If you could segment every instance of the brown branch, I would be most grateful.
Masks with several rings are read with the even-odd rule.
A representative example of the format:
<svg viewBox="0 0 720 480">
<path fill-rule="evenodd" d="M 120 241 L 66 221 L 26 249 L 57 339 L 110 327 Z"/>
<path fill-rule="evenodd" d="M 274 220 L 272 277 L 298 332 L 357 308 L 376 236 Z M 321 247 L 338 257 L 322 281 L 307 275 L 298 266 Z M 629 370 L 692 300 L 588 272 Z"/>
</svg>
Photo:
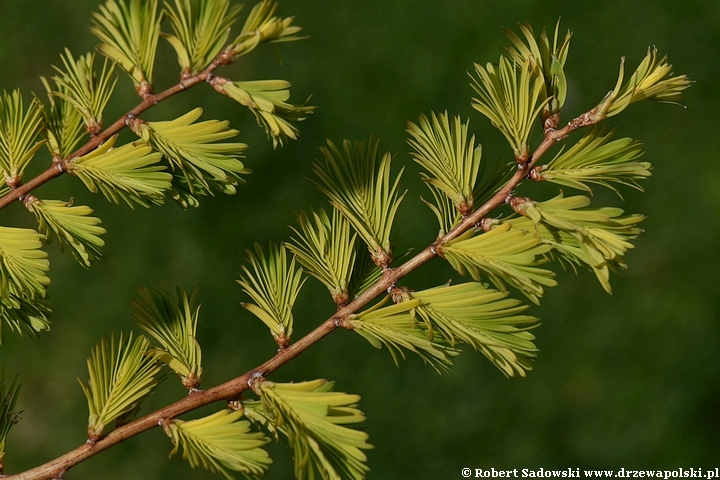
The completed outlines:
<svg viewBox="0 0 720 480">
<path fill-rule="evenodd" d="M 386 270 L 380 280 L 351 302 L 339 308 L 336 313 L 311 332 L 296 342 L 279 351 L 275 356 L 255 369 L 225 383 L 204 391 L 194 391 L 187 397 L 137 420 L 117 428 L 92 444 L 87 443 L 68 453 L 43 465 L 16 475 L 2 478 L 17 480 L 32 480 L 58 477 L 75 465 L 110 447 L 162 424 L 169 419 L 174 418 L 215 402 L 226 400 L 235 400 L 245 391 L 251 388 L 251 382 L 259 376 L 266 377 L 299 355 L 336 329 L 343 326 L 348 317 L 394 286 L 396 282 L 412 271 L 436 257 L 438 248 L 471 228 L 475 228 L 488 214 L 508 200 L 515 189 L 528 175 L 531 169 L 550 147 L 577 129 L 596 123 L 603 119 L 592 110 L 570 122 L 563 129 L 546 131 L 544 140 L 507 183 L 486 203 L 465 218 L 459 225 L 399 267 Z"/>
<path fill-rule="evenodd" d="M 84 145 L 66 158 L 60 160 L 54 159 L 52 166 L 26 183 L 13 188 L 10 192 L 0 198 L 0 209 L 4 208 L 16 200 L 20 199 L 30 192 L 67 171 L 67 164 L 75 159 L 91 152 L 127 126 L 128 120 L 133 119 L 162 101 L 210 78 L 215 69 L 227 63 L 227 60 L 222 60 L 219 55 L 216 60 L 202 72 L 191 76 L 184 76 L 179 83 L 158 94 L 144 95 L 142 102 L 102 132 L 94 136 Z"/>
</svg>

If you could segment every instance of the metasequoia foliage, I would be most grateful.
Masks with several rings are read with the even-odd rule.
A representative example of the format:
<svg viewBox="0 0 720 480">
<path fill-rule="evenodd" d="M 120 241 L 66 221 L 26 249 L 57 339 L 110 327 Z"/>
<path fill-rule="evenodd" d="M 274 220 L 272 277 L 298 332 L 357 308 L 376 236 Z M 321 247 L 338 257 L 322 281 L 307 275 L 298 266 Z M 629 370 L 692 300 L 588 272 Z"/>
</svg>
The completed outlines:
<svg viewBox="0 0 720 480">
<path fill-rule="evenodd" d="M 89 408 L 86 444 L 46 464 L 9 478 L 58 478 L 76 464 L 143 431 L 160 426 L 191 467 L 201 466 L 232 479 L 231 471 L 256 479 L 272 466 L 266 444 L 284 439 L 292 450 L 296 479 L 361 479 L 367 474 L 368 435 L 358 427 L 366 419 L 358 407 L 360 396 L 336 391 L 334 383 L 320 379 L 283 384 L 266 380 L 270 374 L 336 329 L 354 330 L 376 348 L 387 348 L 396 363 L 412 352 L 440 373 L 450 369 L 463 344 L 482 353 L 506 376 L 527 376 L 537 352 L 532 331 L 539 323 L 516 293 L 538 305 L 546 289 L 558 284 L 547 265 L 553 260 L 592 271 L 608 293 L 611 273 L 626 266 L 625 256 L 641 231 L 643 216 L 604 206 L 591 207 L 592 186 L 641 189 L 639 182 L 650 176 L 650 163 L 639 161 L 643 144 L 628 138 L 613 139 L 613 131 L 596 125 L 642 99 L 676 103 L 690 83 L 686 76 L 674 76 L 666 59 L 652 49 L 627 80 L 622 61 L 617 85 L 597 105 L 563 125 L 560 120 L 568 88 L 564 73 L 571 37 L 557 26 L 552 39 L 523 23 L 519 34 L 505 31 L 510 41 L 497 63 L 475 64 L 471 86 L 477 95 L 470 104 L 504 134 L 515 159 L 509 164 L 485 158 L 467 122 L 446 112 L 423 115 L 407 126 L 412 159 L 422 167 L 421 178 L 431 192 L 430 210 L 438 218 L 439 236 L 414 256 L 398 255 L 392 241 L 394 219 L 407 192 L 399 186 L 403 171 L 394 155 L 381 150 L 379 140 L 326 142 L 314 167 L 317 187 L 328 196 L 330 206 L 299 215 L 290 241 L 249 250 L 238 282 L 248 299 L 243 305 L 267 326 L 280 351 L 262 365 L 225 383 L 202 391 L 202 348 L 196 339 L 201 313 L 195 295 L 166 286 L 140 289 L 131 303 L 140 333 L 104 336 L 88 358 L 88 381 L 80 380 Z M 102 257 L 104 229 L 90 207 L 43 198 L 34 189 L 62 174 L 76 175 L 91 192 L 101 192 L 111 202 L 148 207 L 171 198 L 183 208 L 197 206 L 204 195 L 234 194 L 248 172 L 240 159 L 247 148 L 226 121 L 200 119 L 203 109 L 195 108 L 176 119 L 151 122 L 141 117 L 148 108 L 204 81 L 251 111 L 276 146 L 298 137 L 298 125 L 314 107 L 289 103 L 289 83 L 283 80 L 230 80 L 215 72 L 265 43 L 300 39 L 292 17 L 279 17 L 274 1 L 264 0 L 249 11 L 237 33 L 240 7 L 223 0 L 108 0 L 93 16 L 93 32 L 101 41 L 96 50 L 105 57 L 100 67 L 94 52 L 76 57 L 66 49 L 53 77 L 44 80 L 47 100 L 14 91 L 0 95 L 0 164 L 5 178 L 0 209 L 19 199 L 37 219 L 38 230 L 0 227 L 0 326 L 33 336 L 49 328 L 49 263 L 42 243 L 56 237 L 86 269 Z M 293 304 L 309 275 L 325 285 L 338 310 L 304 338 L 293 339 Z M 454 285 L 440 277 L 436 287 L 417 291 L 398 282 L 407 274 L 438 256 L 471 280 Z M 141 103 L 108 126 L 102 114 L 118 80 L 116 71 L 125 71 L 138 92 Z M 152 77 L 157 48 L 161 36 L 174 48 L 180 67 L 180 83 L 158 93 Z M 4 368 L 0 377 L 0 467 L 10 429 L 17 421 L 18 379 L 7 380 Z M 177 376 L 190 395 L 138 419 L 142 402 L 168 377 Z M 528 198 L 517 191 L 523 181 L 549 181 L 572 191 L 545 199 Z M 45 145 L 52 161 L 46 171 L 26 182 L 25 169 Z M 225 402 L 213 415 L 182 421 L 179 416 L 215 402 Z M 118 132 L 126 126 L 138 139 L 119 146 Z M 566 142 L 546 165 L 540 161 L 552 146 Z M 533 146 L 533 131 L 542 130 L 542 141 Z M 582 138 L 570 138 L 571 132 L 588 128 Z"/>
<path fill-rule="evenodd" d="M 47 91 L 46 105 L 35 95 L 29 100 L 18 90 L 0 95 L 0 166 L 5 177 L 0 207 L 19 199 L 38 218 L 38 233 L 13 229 L 2 234 L 0 254 L 9 271 L 3 277 L 3 302 L 0 344 L 4 327 L 34 335 L 48 328 L 49 305 L 30 313 L 25 305 L 45 297 L 49 282 L 46 255 L 37 243 L 19 237 L 39 234 L 38 239 L 49 241 L 56 236 L 62 246 L 70 247 L 75 257 L 85 268 L 102 256 L 104 230 L 90 207 L 75 205 L 68 201 L 46 199 L 30 191 L 65 172 L 78 177 L 92 193 L 101 192 L 111 202 L 145 206 L 161 204 L 170 197 L 186 208 L 199 205 L 199 197 L 219 193 L 234 194 L 248 172 L 241 160 L 248 145 L 230 140 L 239 134 L 227 121 L 199 120 L 204 110 L 198 106 L 175 120 L 147 122 L 140 115 L 156 104 L 199 83 L 228 81 L 217 75 L 217 68 L 230 64 L 262 43 L 297 40 L 300 28 L 293 25 L 293 18 L 276 17 L 277 4 L 267 0 L 253 7 L 235 41 L 230 41 L 233 25 L 239 20 L 240 6 L 230 7 L 229 1 L 212 2 L 183 0 L 160 7 L 158 1 L 108 0 L 93 16 L 93 31 L 102 42 L 96 49 L 106 57 L 99 68 L 94 52 L 75 58 L 67 48 L 52 78 L 41 78 Z M 314 107 L 287 103 L 290 84 L 283 80 L 245 82 L 266 86 L 268 101 L 258 103 L 239 101 L 257 115 L 260 108 L 263 120 L 259 121 L 275 144 L 297 137 L 296 122 L 304 120 Z M 143 100 L 139 105 L 105 129 L 102 115 L 118 81 L 116 66 L 128 73 Z M 152 77 L 157 45 L 163 35 L 176 50 L 182 70 L 179 83 L 155 95 Z M 24 170 L 45 145 L 53 160 L 49 169 L 27 182 L 23 180 Z M 139 139 L 119 145 L 117 133 L 127 126 Z M 168 19 L 169 32 L 163 32 L 164 19 Z"/>
</svg>

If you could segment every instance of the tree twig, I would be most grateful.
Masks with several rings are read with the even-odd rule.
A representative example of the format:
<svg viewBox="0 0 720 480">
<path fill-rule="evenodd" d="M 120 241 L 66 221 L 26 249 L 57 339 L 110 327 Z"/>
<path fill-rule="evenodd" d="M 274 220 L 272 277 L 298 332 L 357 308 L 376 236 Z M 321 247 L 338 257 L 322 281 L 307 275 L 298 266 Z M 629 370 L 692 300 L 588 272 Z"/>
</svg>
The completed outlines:
<svg viewBox="0 0 720 480">
<path fill-rule="evenodd" d="M 145 95 L 142 102 L 106 129 L 91 138 L 88 142 L 66 158 L 53 162 L 52 166 L 29 181 L 13 188 L 5 195 L 0 198 L 0 210 L 51 180 L 60 176 L 67 171 L 67 164 L 78 158 L 91 152 L 101 145 L 111 137 L 127 126 L 128 120 L 136 117 L 164 100 L 211 78 L 213 70 L 228 63 L 228 59 L 220 54 L 215 61 L 202 72 L 195 75 L 183 77 L 179 83 L 157 94 Z"/>
<path fill-rule="evenodd" d="M 384 293 L 398 281 L 412 271 L 436 257 L 438 248 L 472 228 L 476 228 L 482 219 L 509 199 L 517 186 L 524 180 L 540 158 L 555 144 L 576 130 L 597 123 L 604 118 L 593 109 L 571 121 L 561 129 L 547 131 L 542 142 L 529 158 L 519 165 L 515 174 L 493 197 L 467 217 L 451 231 L 398 267 L 386 270 L 381 279 L 352 301 L 339 309 L 334 315 L 308 334 L 279 352 L 275 356 L 256 368 L 227 382 L 204 391 L 194 391 L 187 397 L 132 422 L 117 428 L 92 444 L 87 443 L 64 455 L 43 465 L 16 475 L 2 477 L 11 480 L 34 480 L 58 477 L 72 467 L 102 451 L 174 418 L 215 402 L 235 399 L 250 387 L 250 382 L 258 376 L 266 377 L 299 355 L 342 325 L 347 318 Z M 178 92 L 167 93 L 178 87 L 174 87 L 159 95 L 166 97 Z M 136 110 L 147 103 L 143 102 Z M 114 125 L 108 129 L 119 128 Z"/>
</svg>

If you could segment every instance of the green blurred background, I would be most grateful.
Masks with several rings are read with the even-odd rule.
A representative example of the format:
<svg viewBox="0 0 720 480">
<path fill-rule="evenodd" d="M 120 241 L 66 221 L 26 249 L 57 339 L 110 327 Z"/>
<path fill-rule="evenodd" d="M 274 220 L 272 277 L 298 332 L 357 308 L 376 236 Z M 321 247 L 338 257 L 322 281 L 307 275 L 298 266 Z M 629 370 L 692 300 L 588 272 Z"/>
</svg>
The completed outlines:
<svg viewBox="0 0 720 480">
<path fill-rule="evenodd" d="M 512 155 L 499 132 L 471 108 L 467 73 L 473 62 L 496 61 L 505 39 L 500 27 L 528 20 L 539 30 L 558 21 L 574 32 L 567 69 L 570 86 L 565 119 L 592 107 L 614 86 L 620 56 L 625 55 L 632 70 L 651 44 L 669 55 L 677 73 L 686 73 L 697 82 L 687 93 L 686 107 L 639 103 L 607 124 L 619 127 L 619 134 L 643 140 L 654 169 L 645 194 L 625 189 L 627 211 L 646 213 L 645 232 L 628 258 L 630 269 L 613 277 L 614 295 L 606 295 L 591 273 L 558 273 L 559 283 L 532 312 L 544 321 L 536 333 L 541 351 L 528 378 L 507 380 L 479 353 L 465 351 L 450 374 L 439 376 L 413 356 L 396 369 L 387 351 L 377 351 L 352 332 L 337 332 L 271 377 L 278 382 L 322 378 L 336 380 L 338 390 L 360 394 L 374 450 L 369 452 L 370 479 L 458 479 L 462 468 L 713 468 L 720 465 L 720 297 L 717 285 L 720 235 L 719 90 L 720 1 L 664 0 L 622 1 L 418 0 L 281 0 L 281 14 L 292 15 L 311 37 L 303 42 L 263 48 L 227 70 L 232 79 L 284 78 L 293 82 L 293 99 L 319 105 L 315 115 L 301 125 L 302 139 L 274 151 L 250 113 L 203 85 L 156 108 L 146 118 L 167 119 L 203 105 L 207 118 L 229 119 L 250 146 L 246 163 L 254 172 L 235 197 L 206 198 L 201 208 L 185 212 L 174 204 L 148 209 L 112 205 L 85 190 L 80 181 L 66 176 L 42 188 L 37 196 L 89 203 L 104 221 L 107 258 L 87 272 L 51 244 L 53 328 L 39 340 L 7 334 L 0 362 L 22 377 L 23 420 L 11 433 L 6 466 L 12 473 L 40 464 L 84 442 L 87 405 L 75 377 L 87 378 L 85 359 L 102 334 L 131 329 L 128 302 L 137 286 L 155 285 L 164 280 L 190 290 L 199 283 L 202 308 L 199 339 L 204 348 L 204 387 L 218 384 L 255 366 L 273 354 L 276 347 L 262 324 L 242 309 L 238 275 L 246 247 L 288 237 L 295 212 L 327 204 L 309 181 L 310 165 L 325 139 L 381 137 L 383 148 L 398 153 L 396 164 L 407 165 L 403 185 L 409 189 L 396 223 L 400 248 L 427 246 L 438 232 L 434 217 L 418 198 L 428 194 L 407 154 L 405 123 L 423 113 L 445 110 L 468 118 L 489 160 Z M 97 43 L 87 29 L 97 0 L 26 0 L 0 4 L 0 88 L 42 92 L 38 75 L 50 75 L 65 45 L 80 55 Z M 158 429 L 119 445 L 71 470 L 65 479 L 137 479 L 218 478 L 202 470 L 193 471 L 179 458 L 167 459 L 170 443 Z M 295 311 L 297 337 L 323 321 L 334 310 L 323 286 L 309 280 Z M 406 280 L 415 289 L 439 284 L 457 276 L 438 259 Z M 178 73 L 174 55 L 162 40 L 156 74 L 158 86 L 174 84 Z M 138 102 L 125 76 L 106 114 L 108 123 Z M 290 453 L 283 445 L 270 447 L 275 462 L 268 479 L 292 477 Z M 177 382 L 169 382 L 142 408 L 145 413 L 185 394 Z M 1 212 L 3 225 L 33 225 L 30 216 L 17 204 Z M 597 190 L 597 204 L 620 204 L 616 196 Z M 49 159 L 39 157 L 34 168 L 42 170 Z"/>
</svg>

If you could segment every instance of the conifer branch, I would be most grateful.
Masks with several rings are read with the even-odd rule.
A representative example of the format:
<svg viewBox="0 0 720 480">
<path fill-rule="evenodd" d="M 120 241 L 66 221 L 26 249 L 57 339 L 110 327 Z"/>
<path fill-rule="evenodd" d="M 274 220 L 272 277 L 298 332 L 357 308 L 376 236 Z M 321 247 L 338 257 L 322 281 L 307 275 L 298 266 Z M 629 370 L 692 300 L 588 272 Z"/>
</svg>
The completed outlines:
<svg viewBox="0 0 720 480">
<path fill-rule="evenodd" d="M 157 426 L 162 426 L 169 420 L 215 402 L 236 400 L 260 378 L 265 378 L 312 346 L 339 327 L 350 328 L 347 318 L 385 293 L 407 274 L 438 256 L 444 245 L 472 228 L 478 228 L 482 220 L 498 207 L 510 200 L 516 187 L 529 176 L 532 169 L 543 155 L 555 144 L 576 130 L 599 123 L 605 116 L 597 114 L 596 108 L 576 118 L 560 129 L 547 129 L 543 140 L 531 155 L 519 161 L 517 171 L 498 192 L 476 210 L 464 218 L 457 226 L 410 259 L 396 268 L 386 268 L 379 280 L 304 337 L 282 349 L 273 357 L 261 365 L 227 382 L 204 391 L 194 390 L 187 397 L 143 417 L 119 427 L 92 443 L 88 443 L 43 465 L 16 475 L 11 475 L 3 478 L 17 480 L 59 478 L 72 467 L 104 450 Z M 160 101 L 207 78 L 217 65 L 214 64 L 202 73 L 191 78 L 191 85 L 184 82 L 144 101 L 130 113 L 136 115 L 152 106 L 153 99 Z M 88 153 L 103 141 L 94 139 L 69 158 Z M 101 134 L 106 139 L 124 127 L 124 118 Z M 30 190 L 17 193 L 23 186 L 5 196 L 15 195 L 13 201 Z M 11 202 L 3 197 L 0 201 L 0 208 Z M 51 175 L 47 172 L 25 185 L 34 185 L 42 175 Z M 49 177 L 46 181 L 60 174 Z"/>
<path fill-rule="evenodd" d="M 185 77 L 177 84 L 159 93 L 145 96 L 139 104 L 104 130 L 93 137 L 75 152 L 62 159 L 53 162 L 52 166 L 27 182 L 12 188 L 10 192 L 0 198 L 0 209 L 4 208 L 16 200 L 21 199 L 35 189 L 60 176 L 67 171 L 68 163 L 75 158 L 88 154 L 97 148 L 113 136 L 128 126 L 129 121 L 135 118 L 159 103 L 183 91 L 212 78 L 212 72 L 217 68 L 230 62 L 226 55 L 221 52 L 207 68 L 198 74 Z"/>
</svg>

